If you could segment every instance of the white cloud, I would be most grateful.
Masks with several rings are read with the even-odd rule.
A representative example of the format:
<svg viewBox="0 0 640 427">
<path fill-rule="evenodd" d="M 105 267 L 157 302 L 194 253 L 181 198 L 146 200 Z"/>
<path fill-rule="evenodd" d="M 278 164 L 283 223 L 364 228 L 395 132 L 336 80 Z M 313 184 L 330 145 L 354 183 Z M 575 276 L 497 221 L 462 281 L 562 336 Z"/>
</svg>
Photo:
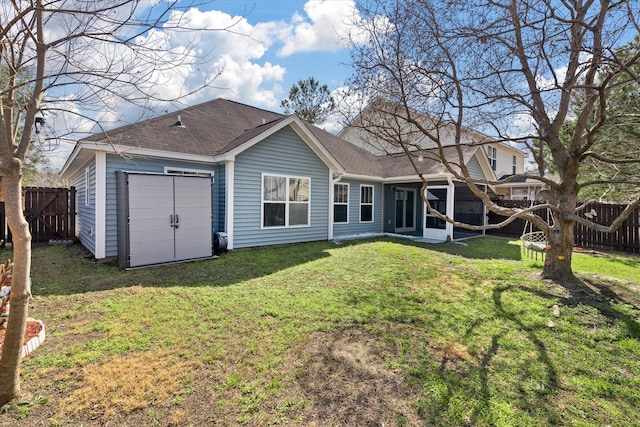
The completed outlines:
<svg viewBox="0 0 640 427">
<path fill-rule="evenodd" d="M 553 75 L 547 77 L 540 75 L 536 75 L 536 84 L 538 88 L 543 91 L 556 89 L 564 83 L 568 69 L 566 65 L 555 70 L 554 71 Z"/>
<path fill-rule="evenodd" d="M 531 114 L 525 113 L 519 113 L 515 115 L 514 114 L 511 124 L 508 129 L 509 129 L 509 136 L 516 138 L 528 136 L 536 133 L 534 120 Z"/>
<path fill-rule="evenodd" d="M 56 119 L 56 130 L 59 135 L 75 130 L 75 138 L 85 137 L 88 130 L 100 131 L 90 120 L 79 121 L 74 111 L 90 116 L 106 129 L 140 120 L 156 114 L 219 97 L 231 99 L 266 108 L 277 108 L 282 90 L 282 82 L 286 71 L 283 66 L 265 61 L 260 63 L 272 41 L 265 36 L 264 25 L 251 25 L 245 18 L 237 17 L 218 11 L 203 11 L 193 8 L 183 13 L 174 12 L 167 25 L 135 38 L 135 44 L 157 49 L 143 57 L 136 56 L 133 49 L 120 44 L 92 42 L 86 49 L 78 48 L 74 60 L 84 69 L 95 70 L 99 75 L 105 70 L 125 69 L 135 64 L 134 73 L 127 70 L 119 78 L 123 84 L 111 82 L 101 84 L 96 76 L 86 77 L 94 86 L 89 90 L 77 84 L 59 87 L 46 95 L 50 101 L 49 106 L 66 110 L 65 118 Z M 62 54 L 48 63 L 52 73 L 65 66 Z M 91 93 L 101 86 L 121 92 L 122 98 L 105 90 L 97 94 Z M 53 37 L 60 32 L 62 25 L 56 25 L 49 34 Z M 85 105 L 80 101 L 86 95 L 91 94 L 91 104 Z M 60 151 L 68 153 L 72 147 L 67 143 Z M 139 97 L 133 104 L 124 98 Z M 141 75 L 145 77 L 140 81 L 134 80 Z M 56 164 L 60 156 L 54 154 Z M 172 101 L 180 98 L 179 104 Z M 151 109 L 142 109 L 141 104 Z M 188 32 L 185 28 L 195 29 Z M 135 82 L 135 89 L 130 83 Z"/>
<path fill-rule="evenodd" d="M 253 25 L 244 17 L 233 16 L 218 10 L 204 11 L 194 8 L 184 11 L 174 11 L 164 27 L 150 31 L 136 38 L 135 43 L 149 47 L 157 47 L 155 61 L 169 63 L 170 67 L 159 67 L 150 61 L 142 72 L 145 77 L 144 81 L 136 82 L 137 88 L 165 101 L 156 100 L 149 103 L 157 109 L 166 109 L 171 100 L 181 98 L 183 104 L 191 104 L 215 97 L 224 97 L 266 108 L 277 108 L 283 92 L 282 88 L 286 70 L 284 66 L 270 62 L 259 63 L 270 48 L 277 44 L 281 56 L 315 50 L 334 51 L 345 47 L 347 35 L 352 28 L 353 19 L 358 17 L 355 2 L 351 0 L 311 0 L 304 4 L 304 16 L 296 12 L 287 23 L 280 21 L 263 22 Z M 95 64 L 94 70 L 107 69 L 107 62 L 114 58 L 123 63 L 135 61 L 132 51 L 123 46 L 105 44 L 104 51 L 110 50 L 108 55 L 92 55 L 89 48 L 84 54 L 83 64 Z M 110 111 L 120 111 L 124 122 L 139 119 L 130 105 L 114 96 L 104 95 Z M 66 97 L 71 94 L 68 90 L 58 95 Z M 95 44 L 91 46 L 95 53 L 98 48 Z"/>
<path fill-rule="evenodd" d="M 243 17 L 233 16 L 217 10 L 203 11 L 193 8 L 185 12 L 174 12 L 169 22 L 162 30 L 171 37 L 172 43 L 183 46 L 197 46 L 200 54 L 210 55 L 227 54 L 239 61 L 244 61 L 250 59 L 259 59 L 264 55 L 270 44 L 270 40 L 264 36 L 259 25 L 253 26 Z M 185 31 L 192 28 L 194 31 Z M 175 28 L 176 24 L 181 28 Z"/>
<path fill-rule="evenodd" d="M 148 32 L 136 38 L 135 45 L 155 49 L 145 52 L 144 61 L 126 46 L 108 43 L 101 46 L 94 42 L 88 49 L 76 51 L 84 58 L 77 58 L 85 69 L 102 70 L 115 68 L 111 65 L 124 68 L 134 63 L 141 74 L 130 74 L 130 83 L 142 74 L 143 80 L 134 81 L 139 96 L 150 95 L 148 105 L 163 110 L 174 100 L 180 98 L 183 103 L 193 103 L 216 97 L 222 97 L 238 100 L 267 108 L 276 108 L 282 91 L 282 83 L 286 69 L 280 65 L 259 61 L 265 54 L 271 42 L 265 35 L 264 26 L 253 26 L 244 17 L 235 17 L 219 11 L 203 11 L 193 8 L 185 12 L 174 12 L 165 26 Z M 120 118 L 127 122 L 140 119 L 140 113 L 125 100 L 104 92 L 99 97 L 105 101 L 105 109 L 120 112 Z M 52 93 L 50 97 L 69 97 L 74 89 L 77 100 L 80 96 L 79 85 Z M 51 65 L 54 69 L 63 66 L 52 60 Z M 127 79 L 128 71 L 118 79 Z M 120 91 L 132 90 L 122 85 Z M 96 78 L 91 76 L 92 82 L 96 84 Z M 116 86 L 109 82 L 110 90 Z"/>
<path fill-rule="evenodd" d="M 308 19 L 296 13 L 292 18 L 290 24 L 281 26 L 276 33 L 284 44 L 278 52 L 280 56 L 286 57 L 298 52 L 323 51 L 336 51 L 345 47 L 348 42 L 348 36 L 352 31 L 354 22 L 357 22 L 358 12 L 354 1 L 350 0 L 339 1 L 333 0 L 311 0 L 305 3 L 304 10 Z"/>
<path fill-rule="evenodd" d="M 202 12 L 196 9 L 191 9 L 185 13 L 174 13 L 171 22 L 180 22 L 180 26 L 198 30 L 189 32 L 182 29 L 174 29 L 171 25 L 165 26 L 164 31 L 171 45 L 194 49 L 194 62 L 190 64 L 191 69 L 181 70 L 177 69 L 165 87 L 177 94 L 181 91 L 190 91 L 207 82 L 209 87 L 188 98 L 194 100 L 210 99 L 213 95 L 234 99 L 268 108 L 276 107 L 282 82 L 286 71 L 284 67 L 267 62 L 260 64 L 256 61 L 263 57 L 272 42 L 266 35 L 263 25 L 252 26 L 244 17 L 233 17 L 223 12 L 217 11 Z"/>
<path fill-rule="evenodd" d="M 219 96 L 253 105 L 275 108 L 279 101 L 278 95 L 283 88 L 277 83 L 282 81 L 286 70 L 282 67 L 268 62 L 262 65 L 246 61 L 236 61 L 231 55 L 225 54 L 214 62 L 213 66 L 220 71 L 212 86 L 198 93 L 197 97 L 201 99 L 209 99 L 213 96 Z"/>
<path fill-rule="evenodd" d="M 536 84 L 539 89 L 545 91 L 559 89 L 564 84 L 567 77 L 568 67 L 567 65 L 560 64 L 556 64 L 553 69 L 548 72 L 548 75 L 542 75 L 540 74 L 536 75 Z M 586 52 L 580 52 L 579 59 L 581 64 L 576 71 L 578 78 L 584 73 L 588 71 L 591 65 L 592 55 Z"/>
</svg>

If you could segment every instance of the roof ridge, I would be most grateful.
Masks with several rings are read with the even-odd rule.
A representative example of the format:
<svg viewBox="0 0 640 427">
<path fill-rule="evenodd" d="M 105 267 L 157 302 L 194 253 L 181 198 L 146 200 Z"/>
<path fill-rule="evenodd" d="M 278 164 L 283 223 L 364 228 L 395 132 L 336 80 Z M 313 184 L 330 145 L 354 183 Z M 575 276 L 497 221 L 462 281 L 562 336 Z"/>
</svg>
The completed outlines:
<svg viewBox="0 0 640 427">
<path fill-rule="evenodd" d="M 287 115 L 270 110 L 264 109 L 266 108 L 257 107 L 237 101 L 233 100 L 229 100 L 224 98 L 217 98 L 213 101 L 217 100 L 224 101 L 230 103 L 236 104 L 241 106 L 250 108 L 256 110 L 263 111 L 271 114 L 275 114 L 279 115 L 283 117 L 287 117 Z"/>
</svg>

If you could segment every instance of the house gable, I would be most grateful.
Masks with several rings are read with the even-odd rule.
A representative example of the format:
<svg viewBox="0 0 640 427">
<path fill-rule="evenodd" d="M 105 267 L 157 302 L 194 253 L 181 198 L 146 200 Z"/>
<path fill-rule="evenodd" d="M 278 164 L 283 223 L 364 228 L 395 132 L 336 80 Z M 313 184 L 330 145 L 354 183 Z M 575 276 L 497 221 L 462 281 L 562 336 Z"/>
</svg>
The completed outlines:
<svg viewBox="0 0 640 427">
<path fill-rule="evenodd" d="M 258 128 L 240 137 L 232 142 L 224 149 L 224 153 L 215 160 L 220 161 L 232 161 L 240 154 L 273 135 L 288 127 L 296 133 L 300 140 L 306 144 L 325 165 L 337 173 L 344 172 L 342 166 L 328 150 L 297 116 L 292 115 L 288 117 L 274 122 L 269 125 L 265 124 L 264 129 Z"/>
<path fill-rule="evenodd" d="M 286 126 L 238 152 L 234 157 L 233 211 L 234 215 L 232 235 L 234 248 L 248 247 L 318 240 L 327 240 L 329 236 L 329 209 L 331 172 L 329 168 L 310 146 L 298 134 L 292 127 Z M 310 185 L 308 208 L 309 208 L 309 224 L 300 226 L 265 226 L 264 219 L 263 179 L 265 175 L 289 178 L 300 178 L 308 181 Z"/>
<path fill-rule="evenodd" d="M 398 144 L 391 143 L 368 132 L 366 128 L 374 128 L 381 124 L 391 127 L 401 137 L 404 142 L 409 142 L 412 148 L 430 151 L 437 148 L 437 144 L 417 129 L 414 125 L 403 119 L 407 113 L 402 105 L 393 102 L 378 98 L 365 107 L 351 123 L 339 133 L 339 136 L 354 145 L 370 152 L 381 158 L 388 154 L 400 156 L 405 152 Z M 496 169 L 490 173 L 486 171 L 484 162 L 480 161 L 484 176 L 476 175 L 481 179 L 494 179 L 503 175 L 513 173 L 513 157 L 516 157 L 516 173 L 523 173 L 526 154 L 521 150 L 504 142 L 497 141 L 482 133 L 466 127 L 462 127 L 459 134 L 460 138 L 460 147 L 465 150 L 481 149 L 482 156 L 487 157 L 488 146 L 496 149 Z M 453 122 L 439 121 L 435 120 L 427 114 L 412 110 L 413 119 L 420 121 L 423 126 L 428 129 L 436 129 L 442 148 L 448 150 L 456 145 L 456 134 L 458 129 Z M 396 173 L 385 168 L 384 173 L 388 176 Z M 387 168 L 390 162 L 386 162 Z"/>
<path fill-rule="evenodd" d="M 519 174 L 524 173 L 524 165 L 525 153 L 520 150 L 503 143 L 491 143 L 484 147 L 485 152 L 488 152 L 490 146 L 496 149 L 496 165 L 495 174 L 498 178 L 506 175 Z M 514 157 L 515 159 L 515 165 L 514 162 Z"/>
<path fill-rule="evenodd" d="M 488 180 L 493 181 L 497 179 L 495 174 L 493 170 L 490 165 L 487 157 L 481 149 L 478 149 L 470 159 L 468 160 L 466 165 L 470 175 L 472 179 L 483 180 Z"/>
</svg>

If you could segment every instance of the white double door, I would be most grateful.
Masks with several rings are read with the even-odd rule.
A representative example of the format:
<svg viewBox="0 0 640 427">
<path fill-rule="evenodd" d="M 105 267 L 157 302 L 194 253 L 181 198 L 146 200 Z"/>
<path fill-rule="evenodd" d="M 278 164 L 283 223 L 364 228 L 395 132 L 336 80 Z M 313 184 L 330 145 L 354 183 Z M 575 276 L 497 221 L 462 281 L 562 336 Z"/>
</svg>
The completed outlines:
<svg viewBox="0 0 640 427">
<path fill-rule="evenodd" d="M 129 263 L 131 267 L 209 257 L 212 255 L 212 183 L 211 178 L 156 175 L 138 175 L 132 174 L 128 176 L 129 206 Z"/>
</svg>

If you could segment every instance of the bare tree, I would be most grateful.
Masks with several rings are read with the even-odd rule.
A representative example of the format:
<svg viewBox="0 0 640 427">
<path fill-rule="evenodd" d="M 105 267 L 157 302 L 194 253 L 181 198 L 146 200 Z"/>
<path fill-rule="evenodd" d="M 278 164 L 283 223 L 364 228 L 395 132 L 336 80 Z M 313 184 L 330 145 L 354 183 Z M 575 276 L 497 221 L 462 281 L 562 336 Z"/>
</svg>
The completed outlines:
<svg viewBox="0 0 640 427">
<path fill-rule="evenodd" d="M 640 203 L 640 181 L 637 176 L 616 176 L 611 182 L 635 184 L 635 193 L 626 211 L 606 225 L 600 225 L 579 214 L 586 204 L 578 199 L 580 189 L 596 183 L 581 178 L 580 165 L 594 157 L 612 164 L 640 162 L 639 153 L 623 158 L 603 158 L 592 150 L 596 136 L 608 119 L 606 107 L 610 93 L 615 88 L 638 83 L 640 77 L 634 72 L 640 59 L 640 53 L 627 54 L 622 47 L 638 33 L 639 4 L 633 0 L 595 2 L 590 0 L 564 1 L 499 0 L 455 1 L 423 0 L 398 1 L 372 0 L 360 8 L 366 19 L 360 19 L 360 29 L 370 37 L 365 44 L 352 43 L 353 67 L 352 86 L 368 99 L 385 100 L 371 103 L 370 114 L 374 119 L 356 123 L 374 139 L 381 139 L 410 156 L 426 141 L 435 146 L 441 161 L 455 178 L 465 182 L 490 210 L 507 217 L 502 223 L 483 227 L 457 223 L 431 208 L 423 192 L 423 199 L 431 213 L 456 225 L 474 229 L 498 228 L 517 218 L 525 219 L 544 231 L 548 243 L 543 276 L 560 282 L 574 278 L 571 266 L 575 224 L 579 223 L 598 231 L 611 232 L 618 228 Z M 503 142 L 526 147 L 537 167 L 536 172 L 511 176 L 501 181 L 473 180 L 463 162 L 462 149 L 464 145 L 482 145 L 490 142 Z M 551 222 L 529 209 L 507 209 L 494 203 L 481 186 L 506 183 L 523 178 L 535 179 L 544 185 L 542 208 L 551 211 Z M 561 137 L 562 125 L 569 119 L 574 119 L 571 137 L 566 144 Z M 515 133 L 513 123 L 530 121 L 530 131 Z M 572 99 L 579 94 L 585 100 L 576 111 L 572 111 Z M 468 136 L 469 128 L 490 135 L 492 139 Z M 453 144 L 458 156 L 446 157 L 443 148 Z M 557 171 L 557 179 L 547 176 L 549 159 Z"/>
<path fill-rule="evenodd" d="M 30 295 L 31 234 L 22 212 L 22 181 L 25 159 L 34 140 L 34 126 L 44 115 L 62 109 L 79 117 L 90 117 L 89 113 L 110 108 L 114 110 L 118 99 L 144 106 L 151 101 L 177 99 L 192 88 L 185 88 L 181 94 L 165 94 L 166 87 L 164 79 L 181 70 L 188 73 L 197 63 L 205 60 L 192 46 L 173 48 L 159 30 L 196 30 L 182 12 L 197 4 L 185 2 L 143 2 L 135 0 L 93 0 L 80 2 L 71 0 L 21 0 L 9 2 L 3 1 L 0 10 L 0 158 L 2 168 L 7 222 L 13 236 L 13 253 L 14 261 L 9 320 L 0 361 L 0 406 L 20 394 L 19 373 L 22 347 Z M 202 77 L 202 86 L 210 82 L 207 76 Z"/>
</svg>

